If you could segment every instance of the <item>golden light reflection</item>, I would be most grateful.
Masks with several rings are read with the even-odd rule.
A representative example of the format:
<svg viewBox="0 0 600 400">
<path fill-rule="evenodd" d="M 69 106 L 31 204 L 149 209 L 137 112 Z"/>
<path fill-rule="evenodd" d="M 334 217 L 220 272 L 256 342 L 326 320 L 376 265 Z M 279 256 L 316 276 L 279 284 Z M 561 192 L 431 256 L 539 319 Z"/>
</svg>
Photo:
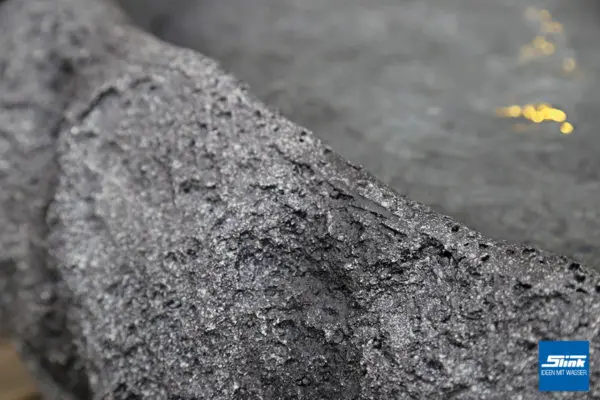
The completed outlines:
<svg viewBox="0 0 600 400">
<path fill-rule="evenodd" d="M 525 15 L 527 19 L 538 21 L 540 25 L 539 34 L 528 44 L 521 48 L 520 62 L 528 62 L 533 59 L 554 54 L 556 50 L 556 44 L 549 40 L 554 35 L 563 33 L 564 28 L 562 24 L 553 20 L 552 16 L 548 10 L 540 10 L 533 7 L 528 7 L 525 11 Z"/>
<path fill-rule="evenodd" d="M 556 50 L 556 44 L 549 39 L 555 38 L 557 34 L 563 34 L 564 28 L 562 24 L 554 20 L 550 12 L 544 9 L 541 10 L 534 7 L 528 7 L 525 11 L 525 17 L 533 21 L 538 21 L 540 25 L 539 32 L 530 43 L 521 47 L 519 62 L 527 62 L 537 58 L 554 54 Z M 496 114 L 504 118 L 508 118 L 525 120 L 533 123 L 532 127 L 547 122 L 560 124 L 559 127 L 560 132 L 565 135 L 571 134 L 574 130 L 573 125 L 567 121 L 567 116 L 566 112 L 548 103 L 540 103 L 536 104 L 512 105 L 496 109 Z M 562 71 L 566 73 L 572 73 L 576 68 L 576 60 L 570 56 L 562 60 Z M 520 122 L 514 125 L 518 131 L 523 131 L 527 125 Z"/>
<path fill-rule="evenodd" d="M 544 9 L 542 10 L 540 10 L 539 13 L 540 18 L 545 21 L 551 21 L 552 19 L 552 17 L 549 11 Z"/>
<path fill-rule="evenodd" d="M 568 122 L 565 122 L 561 124 L 560 129 L 561 133 L 565 135 L 571 134 L 573 132 L 574 128 L 572 124 Z"/>
<path fill-rule="evenodd" d="M 561 25 L 560 23 L 553 21 L 549 22 L 544 22 L 542 25 L 542 32 L 548 34 L 548 33 L 557 34 L 562 33 L 563 29 L 562 23 Z"/>
<path fill-rule="evenodd" d="M 566 112 L 547 103 L 539 103 L 537 104 L 527 104 L 523 106 L 517 105 L 513 105 L 500 108 L 496 110 L 497 115 L 506 118 L 523 118 L 536 124 L 540 124 L 546 122 L 550 122 L 561 123 L 560 132 L 564 134 L 568 134 L 572 133 L 574 129 L 573 125 L 567 122 L 567 116 Z"/>
</svg>

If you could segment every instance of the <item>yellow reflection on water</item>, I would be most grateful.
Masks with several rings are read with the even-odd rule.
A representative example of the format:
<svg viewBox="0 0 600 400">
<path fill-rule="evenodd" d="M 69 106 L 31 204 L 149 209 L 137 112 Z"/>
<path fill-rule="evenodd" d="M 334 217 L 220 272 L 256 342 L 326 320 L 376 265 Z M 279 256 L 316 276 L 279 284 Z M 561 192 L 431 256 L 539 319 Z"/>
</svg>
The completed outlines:
<svg viewBox="0 0 600 400">
<path fill-rule="evenodd" d="M 567 135 L 573 132 L 574 128 L 572 124 L 568 122 L 563 122 L 565 123 L 561 124 L 560 129 L 561 133 Z"/>
<path fill-rule="evenodd" d="M 534 59 L 554 54 L 556 50 L 556 44 L 550 40 L 558 34 L 563 34 L 564 28 L 562 24 L 554 20 L 550 12 L 544 9 L 538 9 L 534 7 L 528 7 L 525 11 L 525 17 L 530 20 L 539 22 L 539 32 L 530 43 L 521 47 L 519 60 L 521 63 L 531 61 Z M 501 117 L 525 120 L 531 122 L 535 125 L 545 123 L 555 123 L 559 124 L 559 131 L 565 135 L 571 134 L 574 130 L 573 125 L 567 121 L 567 115 L 565 111 L 548 103 L 539 103 L 535 104 L 513 105 L 496 109 L 496 114 Z M 567 57 L 562 60 L 562 71 L 567 74 L 575 71 L 577 63 L 575 59 L 571 57 Z M 523 123 L 514 124 L 518 131 L 523 131 Z"/>
<path fill-rule="evenodd" d="M 560 128 L 560 132 L 564 134 L 569 134 L 573 132 L 574 128 L 572 124 L 567 121 L 567 116 L 566 112 L 547 103 L 540 103 L 536 104 L 527 104 L 523 106 L 517 105 L 512 105 L 505 107 L 499 108 L 496 110 L 496 114 L 501 117 L 508 118 L 522 118 L 537 124 L 548 122 L 561 123 Z"/>
</svg>

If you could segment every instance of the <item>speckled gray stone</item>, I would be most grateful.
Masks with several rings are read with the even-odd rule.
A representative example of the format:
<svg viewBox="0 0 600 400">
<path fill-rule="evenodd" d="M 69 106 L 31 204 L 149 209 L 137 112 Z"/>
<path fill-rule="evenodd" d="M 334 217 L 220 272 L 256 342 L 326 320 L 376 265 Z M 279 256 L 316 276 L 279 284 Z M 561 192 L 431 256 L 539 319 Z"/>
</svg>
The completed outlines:
<svg viewBox="0 0 600 400">
<path fill-rule="evenodd" d="M 94 0 L 10 0 L 0 5 L 0 266 L 0 314 L 5 330 L 15 338 L 48 398 L 105 399 L 531 399 L 552 397 L 537 392 L 537 341 L 541 339 L 591 339 L 592 358 L 591 397 L 600 397 L 599 349 L 600 283 L 597 274 L 574 262 L 527 247 L 502 245 L 395 193 L 364 170 L 345 161 L 305 129 L 277 115 L 254 98 L 240 82 L 222 72 L 214 62 L 194 52 L 175 48 L 127 26 L 114 7 Z"/>
<path fill-rule="evenodd" d="M 597 0 L 169 0 L 119 0 L 138 23 L 172 43 L 192 48 L 221 62 L 223 67 L 251 86 L 252 93 L 293 121 L 307 127 L 348 160 L 362 165 L 390 187 L 495 239 L 522 243 L 566 255 L 600 270 L 600 144 L 597 127 L 600 123 L 600 43 L 599 4 Z M 495 107 L 547 101 L 564 110 L 575 127 L 573 135 L 560 135 L 558 123 L 526 124 L 526 120 L 497 118 Z M 520 50 L 542 32 L 539 15 L 532 17 L 529 8 L 546 9 L 561 27 L 561 34 L 545 35 L 554 44 L 554 53 L 528 63 L 520 61 Z M 578 68 L 568 75 L 561 70 L 564 58 L 573 57 Z"/>
</svg>

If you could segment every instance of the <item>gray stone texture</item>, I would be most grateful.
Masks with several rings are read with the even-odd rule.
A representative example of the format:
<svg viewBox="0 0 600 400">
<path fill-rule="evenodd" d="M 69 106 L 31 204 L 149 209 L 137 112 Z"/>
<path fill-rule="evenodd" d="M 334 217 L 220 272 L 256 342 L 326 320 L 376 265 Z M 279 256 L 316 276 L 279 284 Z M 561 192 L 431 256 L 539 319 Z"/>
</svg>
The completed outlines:
<svg viewBox="0 0 600 400">
<path fill-rule="evenodd" d="M 600 8 L 596 0 L 178 0 L 121 0 L 139 24 L 172 42 L 196 49 L 222 62 L 224 68 L 250 84 L 253 92 L 269 105 L 278 107 L 286 117 L 311 129 L 346 158 L 364 166 L 378 178 L 409 198 L 422 202 L 495 239 L 522 242 L 573 257 L 592 266 L 600 267 L 600 142 L 597 128 L 600 123 Z M 557 124 L 514 126 L 519 121 L 495 118 L 495 107 L 530 103 L 549 102 L 566 111 L 576 130 L 571 136 L 561 136 Z M 563 28 L 561 33 L 546 35 L 554 45 L 554 53 L 526 63 L 519 62 L 521 48 L 543 32 L 539 11 L 546 9 Z M 564 58 L 575 58 L 577 69 L 567 75 L 561 70 Z M 538 9 L 537 17 L 530 17 L 527 8 Z"/>
<path fill-rule="evenodd" d="M 249 93 L 245 85 L 223 72 L 215 62 L 195 52 L 173 47 L 131 27 L 112 5 L 94 0 L 8 0 L 0 4 L 0 316 L 4 329 L 17 342 L 48 399 L 502 399 L 571 398 L 570 394 L 541 395 L 537 389 L 537 341 L 543 339 L 590 339 L 593 365 L 599 365 L 600 281 L 597 274 L 572 261 L 526 246 L 501 244 L 396 193 L 361 168 L 344 160 L 310 132 L 272 111 Z M 590 399 L 600 397 L 600 372 L 592 367 Z"/>
</svg>

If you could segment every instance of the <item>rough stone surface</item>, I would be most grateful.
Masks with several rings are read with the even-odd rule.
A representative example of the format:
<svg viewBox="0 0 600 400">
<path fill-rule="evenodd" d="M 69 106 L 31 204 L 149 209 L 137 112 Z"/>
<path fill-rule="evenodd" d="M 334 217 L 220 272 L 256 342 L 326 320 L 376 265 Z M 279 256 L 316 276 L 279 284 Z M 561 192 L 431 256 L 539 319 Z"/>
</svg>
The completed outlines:
<svg viewBox="0 0 600 400">
<path fill-rule="evenodd" d="M 277 115 L 254 98 L 239 81 L 221 71 L 215 62 L 191 51 L 175 48 L 127 26 L 114 7 L 94 0 L 10 0 L 0 4 L 0 260 L 0 317 L 40 380 L 47 398 L 106 399 L 414 399 L 531 399 L 552 397 L 537 392 L 537 341 L 543 339 L 590 339 L 593 365 L 599 365 L 600 281 L 597 274 L 567 259 L 524 246 L 500 244 L 395 193 L 364 170 L 345 161 L 306 130 Z M 592 367 L 590 398 L 600 398 L 600 373 Z"/>
<path fill-rule="evenodd" d="M 309 128 L 349 160 L 361 164 L 390 187 L 493 238 L 515 242 L 527 242 L 541 248 L 568 255 L 595 267 L 600 267 L 600 143 L 598 136 L 600 100 L 600 8 L 597 0 L 174 0 L 122 0 L 137 22 L 171 42 L 193 48 L 223 63 L 223 67 L 251 85 L 251 91 L 270 106 L 277 106 L 286 117 Z M 495 107 L 548 101 L 566 111 L 575 128 L 573 135 L 561 136 L 556 123 L 527 124 L 522 120 L 496 118 Z M 552 54 L 522 63 L 520 49 L 543 33 L 540 14 L 530 15 L 531 8 L 548 10 L 562 31 L 545 36 L 554 45 Z M 563 59 L 574 58 L 577 67 L 571 74 L 562 71 Z"/>
</svg>

